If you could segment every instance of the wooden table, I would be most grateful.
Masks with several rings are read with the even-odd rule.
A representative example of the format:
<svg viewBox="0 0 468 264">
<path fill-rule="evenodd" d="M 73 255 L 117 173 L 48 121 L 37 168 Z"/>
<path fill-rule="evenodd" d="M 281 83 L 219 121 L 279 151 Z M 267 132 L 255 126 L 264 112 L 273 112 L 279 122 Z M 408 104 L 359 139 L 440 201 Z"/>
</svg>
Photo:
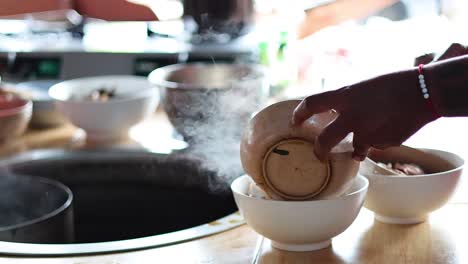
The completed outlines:
<svg viewBox="0 0 468 264">
<path fill-rule="evenodd" d="M 468 263 L 468 191 L 463 183 L 451 203 L 430 215 L 430 220 L 422 224 L 402 226 L 385 224 L 374 221 L 372 213 L 363 208 L 355 221 L 345 232 L 334 238 L 331 247 L 313 252 L 299 253 L 280 251 L 271 247 L 270 241 L 259 236 L 246 225 L 223 233 L 192 241 L 171 246 L 123 253 L 89 256 L 53 258 L 0 257 L 0 263 L 13 264 L 45 263 L 50 264 L 68 263 L 79 264 L 169 263 L 220 263 L 224 264 L 235 263 L 265 263 L 269 264 L 292 263 L 438 263 Z M 424 128 L 408 141 L 409 145 L 443 149 L 456 152 L 468 159 L 468 143 L 464 136 L 468 134 L 468 119 L 443 119 Z M 60 147 L 73 148 L 86 147 L 81 132 L 70 125 L 44 131 L 30 131 L 21 138 L 0 146 L 0 156 L 6 156 L 31 149 L 49 147 Z M 157 116 L 151 122 L 163 122 L 165 117 Z M 137 146 L 136 142 L 130 141 L 123 144 Z M 162 130 L 159 123 L 158 130 Z"/>
<path fill-rule="evenodd" d="M 271 248 L 269 240 L 265 240 L 260 253 L 258 263 L 267 263 L 271 264 L 282 263 L 397 263 L 468 263 L 468 251 L 464 248 L 468 242 L 466 221 L 468 220 L 468 205 L 462 204 L 450 204 L 431 215 L 429 221 L 421 224 L 413 225 L 389 225 L 373 220 L 373 213 L 363 208 L 355 222 L 345 232 L 333 239 L 331 247 L 320 251 L 303 253 L 285 252 Z"/>
<path fill-rule="evenodd" d="M 382 263 L 439 263 L 443 264 L 458 263 L 468 263 L 468 251 L 466 250 L 468 229 L 466 224 L 468 220 L 468 205 L 462 204 L 451 204 L 432 214 L 428 222 L 416 225 L 401 226 L 384 224 L 374 221 L 370 211 L 363 209 L 354 223 L 345 232 L 333 239 L 332 246 L 319 251 L 302 253 L 280 251 L 271 247 L 269 240 L 260 237 L 246 225 L 220 234 L 197 240 L 167 247 L 115 254 L 79 257 L 49 258 L 16 258 L 0 257 L 0 263 L 11 264 L 31 264 L 35 263 L 54 264 L 70 263 L 77 264 L 87 264 L 166 263 L 190 263 L 205 264 L 218 263 L 222 264 L 247 263 L 281 264 L 286 263 Z"/>
</svg>

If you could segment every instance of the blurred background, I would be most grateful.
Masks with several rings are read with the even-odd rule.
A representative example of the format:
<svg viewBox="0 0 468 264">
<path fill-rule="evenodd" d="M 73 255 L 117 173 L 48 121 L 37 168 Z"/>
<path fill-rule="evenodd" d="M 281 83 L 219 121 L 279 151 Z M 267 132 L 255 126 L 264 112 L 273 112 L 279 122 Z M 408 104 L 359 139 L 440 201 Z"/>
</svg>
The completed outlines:
<svg viewBox="0 0 468 264">
<path fill-rule="evenodd" d="M 412 67 L 416 57 L 427 54 L 437 57 L 453 42 L 467 44 L 468 1 L 462 0 L 337 0 L 167 0 L 0 0 L 0 74 L 3 83 L 38 88 L 43 94 L 38 96 L 48 97 L 47 90 L 51 85 L 66 80 L 92 76 L 127 75 L 146 77 L 153 71 L 168 65 L 201 62 L 208 64 L 223 64 L 250 63 L 264 65 L 268 73 L 268 94 L 271 101 L 289 98 L 296 98 L 337 88 L 384 73 Z M 437 147 L 445 149 L 460 149 L 458 138 L 462 138 L 467 129 L 458 125 L 457 121 L 442 119 L 438 129 L 429 128 L 407 142 L 419 146 L 425 146 L 429 139 Z M 162 130 L 158 124 L 158 129 L 142 128 L 138 134 L 145 134 L 148 142 L 154 142 L 154 130 Z M 446 137 L 454 140 L 433 140 L 437 131 L 454 134 Z M 39 110 L 39 102 L 34 105 Z"/>
<path fill-rule="evenodd" d="M 230 228 L 242 224 L 237 220 L 228 220 L 229 225 L 219 226 L 215 220 L 238 210 L 228 187 L 233 179 L 245 173 L 239 158 L 241 137 L 252 116 L 267 105 L 282 100 L 296 98 L 335 89 L 385 73 L 414 67 L 416 57 L 425 56 L 436 59 L 454 42 L 466 45 L 468 40 L 468 0 L 126 0 L 0 0 L 0 175 L 30 174 L 61 181 L 68 186 L 78 202 L 73 205 L 77 243 L 113 241 L 163 234 L 206 223 L 215 228 Z M 465 142 L 468 129 L 466 118 L 442 118 L 422 128 L 404 144 L 409 146 L 450 151 L 466 159 L 468 152 Z M 467 204 L 468 181 L 464 180 L 451 202 Z M 32 254 L 28 247 L 0 247 L 0 252 L 13 249 L 23 254 Z M 102 252 L 99 248 L 83 245 L 78 254 Z M 135 249 L 133 242 L 118 250 Z M 49 254 L 47 250 L 37 250 L 35 254 Z M 142 243 L 141 248 L 156 246 Z M 335 248 L 329 252 L 336 258 Z M 6 190 L 14 189 L 4 184 Z"/>
<path fill-rule="evenodd" d="M 99 0 L 0 0 L 0 73 L 4 81 L 17 82 L 36 80 L 60 80 L 94 75 L 125 74 L 145 76 L 158 67 L 181 62 L 253 62 L 267 65 L 272 73 L 270 94 L 274 96 L 295 96 L 337 88 L 345 84 L 386 72 L 411 66 L 415 57 L 428 53 L 439 53 L 454 41 L 466 43 L 467 2 L 462 0 L 297 0 L 293 1 L 277 0 Z"/>
</svg>

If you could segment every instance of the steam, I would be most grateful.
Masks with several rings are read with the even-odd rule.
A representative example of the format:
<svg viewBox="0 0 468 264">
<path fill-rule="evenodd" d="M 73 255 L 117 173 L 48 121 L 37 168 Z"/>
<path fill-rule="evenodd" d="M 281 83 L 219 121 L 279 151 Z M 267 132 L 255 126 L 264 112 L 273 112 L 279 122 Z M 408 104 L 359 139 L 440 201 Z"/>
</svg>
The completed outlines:
<svg viewBox="0 0 468 264">
<path fill-rule="evenodd" d="M 262 89 L 263 81 L 258 78 L 251 78 L 252 76 L 243 75 L 246 77 L 236 80 L 232 80 L 230 89 L 213 89 L 197 95 L 197 100 L 192 100 L 193 103 L 183 106 L 185 110 L 195 114 L 196 118 L 182 118 L 183 135 L 190 143 L 189 153 L 192 157 L 201 161 L 201 169 L 212 171 L 218 176 L 209 181 L 209 187 L 211 191 L 220 191 L 225 190 L 234 179 L 243 173 L 242 166 L 240 160 L 240 142 L 243 131 L 254 112 L 258 111 L 262 105 L 264 91 Z"/>
<path fill-rule="evenodd" d="M 196 91 L 188 96 L 190 98 L 188 105 L 184 100 L 176 107 L 178 111 L 185 114 L 190 112 L 189 117 L 181 116 L 175 123 L 176 128 L 190 144 L 188 154 L 194 159 L 199 161 L 201 171 L 207 170 L 213 172 L 216 177 L 208 177 L 208 189 L 214 192 L 226 191 L 232 181 L 243 173 L 240 157 L 240 142 L 242 133 L 253 113 L 259 110 L 262 106 L 264 97 L 267 93 L 263 76 L 254 76 L 249 70 L 243 69 L 247 71 L 239 73 L 239 79 L 225 80 L 223 75 L 210 77 L 211 81 L 223 87 L 226 82 L 230 83 L 230 89 L 220 89 L 214 88 L 205 92 Z M 199 44 L 205 42 L 226 43 L 231 39 L 230 35 L 224 32 L 237 33 L 239 25 L 237 21 L 219 23 L 219 21 L 208 13 L 200 14 L 199 21 L 192 21 L 194 32 L 191 41 Z M 215 59 L 210 55 L 212 64 L 216 66 Z"/>
<path fill-rule="evenodd" d="M 264 97 L 267 93 L 267 87 L 263 76 L 256 76 L 247 69 L 241 69 L 245 71 L 240 73 L 238 79 L 226 80 L 224 75 L 216 76 L 210 76 L 211 84 L 216 83 L 223 87 L 226 82 L 230 83 L 230 89 L 213 88 L 204 92 L 196 91 L 188 96 L 189 100 L 181 102 L 176 108 L 179 113 L 190 113 L 188 118 L 181 116 L 175 123 L 176 128 L 190 144 L 189 153 L 193 158 L 200 161 L 200 169 L 214 172 L 217 177 L 209 178 L 208 187 L 212 192 L 225 191 L 233 180 L 243 173 L 240 157 L 240 142 L 243 131 L 252 115 L 262 107 Z M 208 12 L 200 15 L 192 25 L 196 28 L 191 40 L 194 43 L 212 42 L 217 43 L 228 43 L 231 39 L 231 35 L 239 35 L 242 24 L 236 19 L 223 21 L 211 16 Z M 211 61 L 216 68 L 216 62 L 211 55 Z M 215 70 L 212 75 L 217 75 Z M 235 10 L 234 7 L 228 10 Z M 229 14 L 230 17 L 236 14 Z"/>
<path fill-rule="evenodd" d="M 51 212 L 61 206 L 66 199 L 65 194 L 57 194 L 51 186 L 47 184 L 40 184 L 32 178 L 13 174 L 10 171 L 8 167 L 0 166 L 0 228 L 3 228 L 27 222 L 40 217 Z"/>
</svg>

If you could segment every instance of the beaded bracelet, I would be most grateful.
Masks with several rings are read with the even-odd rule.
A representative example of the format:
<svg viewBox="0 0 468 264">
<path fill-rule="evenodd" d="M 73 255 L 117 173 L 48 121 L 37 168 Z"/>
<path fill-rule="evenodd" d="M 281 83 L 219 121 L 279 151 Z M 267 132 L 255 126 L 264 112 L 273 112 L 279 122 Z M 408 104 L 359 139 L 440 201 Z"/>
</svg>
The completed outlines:
<svg viewBox="0 0 468 264">
<path fill-rule="evenodd" d="M 428 89 L 426 85 L 423 69 L 424 64 L 420 64 L 418 67 L 419 76 L 419 81 L 421 90 L 424 100 L 426 103 L 431 112 L 435 119 L 437 119 L 441 117 L 441 116 L 437 111 L 437 110 L 434 105 L 432 99 L 431 101 L 430 95 Z"/>
</svg>

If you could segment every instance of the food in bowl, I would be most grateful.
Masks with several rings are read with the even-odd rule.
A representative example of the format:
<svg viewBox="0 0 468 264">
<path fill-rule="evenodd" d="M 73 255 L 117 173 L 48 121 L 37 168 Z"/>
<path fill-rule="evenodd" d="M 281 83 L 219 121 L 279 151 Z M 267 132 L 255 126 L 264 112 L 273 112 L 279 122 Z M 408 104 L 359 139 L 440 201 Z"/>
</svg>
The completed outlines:
<svg viewBox="0 0 468 264">
<path fill-rule="evenodd" d="M 146 77 L 130 76 L 104 76 L 81 78 L 61 82 L 52 86 L 49 90 L 49 95 L 54 99 L 58 109 L 63 115 L 69 119 L 71 123 L 85 131 L 88 140 L 95 142 L 113 141 L 122 139 L 127 137 L 129 129 L 153 114 L 159 102 L 159 92 L 148 81 Z M 112 87 L 112 89 L 106 91 L 104 96 L 99 95 L 96 100 L 88 99 L 95 91 L 104 87 Z M 109 93 L 114 89 L 113 94 L 118 96 L 114 96 L 110 100 Z"/>
<path fill-rule="evenodd" d="M 252 181 L 249 185 L 247 195 L 251 197 L 254 197 L 264 199 L 270 199 L 268 195 L 252 180 Z"/>
<path fill-rule="evenodd" d="M 118 94 L 115 87 L 102 87 L 100 88 L 96 88 L 90 91 L 89 93 L 84 95 L 85 96 L 79 95 L 74 95 L 71 99 L 78 101 L 84 101 L 103 102 L 107 102 L 111 100 L 120 99 L 122 99 L 126 97 L 119 93 Z"/>
<path fill-rule="evenodd" d="M 379 165 L 388 169 L 396 174 L 406 175 L 410 176 L 411 175 L 420 175 L 425 174 L 424 170 L 418 165 L 410 163 L 399 163 L 401 162 L 386 163 L 378 162 Z"/>
<path fill-rule="evenodd" d="M 268 199 L 251 195 L 251 185 L 254 181 L 247 174 L 234 180 L 231 186 L 236 203 L 242 215 L 249 226 L 258 233 L 272 241 L 272 246 L 279 249 L 291 251 L 311 251 L 321 249 L 329 246 L 333 237 L 335 237 L 346 230 L 356 218 L 361 208 L 365 198 L 368 186 L 368 180 L 364 177 L 360 175 L 353 179 L 351 187 L 347 189 L 345 193 L 340 196 L 321 200 L 303 201 L 281 201 Z"/>
<path fill-rule="evenodd" d="M 439 150 L 427 149 L 414 149 L 404 146 L 387 148 L 386 150 L 372 150 L 369 156 L 372 160 L 385 163 L 390 162 L 400 162 L 412 164 L 418 164 L 425 172 L 425 174 L 413 175 L 409 176 L 405 175 L 392 175 L 366 174 L 370 184 L 366 200 L 364 206 L 374 212 L 375 218 L 379 221 L 392 224 L 414 224 L 423 222 L 427 219 L 429 214 L 445 205 L 454 193 L 459 183 L 464 164 L 464 160 L 459 156 L 453 153 Z"/>
<path fill-rule="evenodd" d="M 109 88 L 111 89 L 104 88 L 100 88 L 93 91 L 88 95 L 85 98 L 85 100 L 89 100 L 99 102 L 106 102 L 117 97 L 116 90 L 115 88 Z"/>
</svg>

